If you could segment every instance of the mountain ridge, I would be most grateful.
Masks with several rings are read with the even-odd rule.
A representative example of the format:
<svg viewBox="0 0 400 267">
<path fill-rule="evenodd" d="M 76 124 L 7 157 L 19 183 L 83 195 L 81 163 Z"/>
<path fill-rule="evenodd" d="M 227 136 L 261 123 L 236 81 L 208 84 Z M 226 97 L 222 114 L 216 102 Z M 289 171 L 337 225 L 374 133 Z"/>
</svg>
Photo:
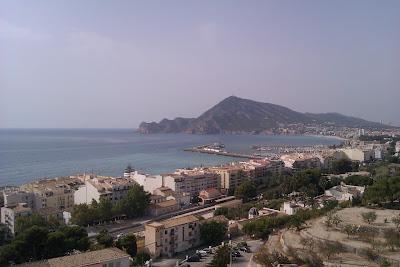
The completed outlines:
<svg viewBox="0 0 400 267">
<path fill-rule="evenodd" d="M 173 119 L 164 119 L 159 122 L 142 122 L 139 127 L 138 131 L 145 134 L 154 133 L 176 133 L 209 134 L 232 133 L 260 133 L 295 124 L 312 125 L 322 125 L 339 126 L 355 128 L 392 128 L 392 126 L 385 125 L 346 115 L 334 112 L 320 113 L 301 113 L 280 105 L 255 101 L 234 96 L 230 96 L 221 101 L 206 111 L 196 118 L 184 118 L 180 117 Z"/>
</svg>

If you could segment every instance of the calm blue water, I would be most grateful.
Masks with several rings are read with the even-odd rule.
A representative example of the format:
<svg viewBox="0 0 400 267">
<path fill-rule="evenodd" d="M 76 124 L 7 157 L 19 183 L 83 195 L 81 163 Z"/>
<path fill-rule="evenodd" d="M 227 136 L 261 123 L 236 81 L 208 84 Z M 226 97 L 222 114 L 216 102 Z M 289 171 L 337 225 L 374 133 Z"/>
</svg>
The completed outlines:
<svg viewBox="0 0 400 267">
<path fill-rule="evenodd" d="M 238 160 L 225 157 L 181 151 L 185 148 L 215 142 L 225 143 L 227 151 L 242 152 L 250 152 L 250 145 L 280 144 L 297 145 L 328 144 L 336 144 L 340 141 L 334 139 L 308 136 L 266 136 L 244 135 L 204 135 L 170 134 L 141 135 L 126 129 L 104 130 L 106 129 L 75 130 L 2 130 L 0 132 L 0 185 L 17 185 L 40 178 L 61 176 L 74 174 L 80 172 L 94 172 L 104 175 L 121 175 L 125 167 L 130 164 L 139 170 L 149 173 L 163 173 L 175 170 L 177 168 L 204 165 L 213 165 Z"/>
</svg>

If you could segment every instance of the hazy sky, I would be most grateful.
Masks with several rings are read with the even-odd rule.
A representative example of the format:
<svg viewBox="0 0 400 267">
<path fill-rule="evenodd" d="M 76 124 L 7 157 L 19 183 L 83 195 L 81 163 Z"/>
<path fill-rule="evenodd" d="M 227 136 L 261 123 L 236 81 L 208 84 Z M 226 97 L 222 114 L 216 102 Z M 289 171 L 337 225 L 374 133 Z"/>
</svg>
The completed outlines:
<svg viewBox="0 0 400 267">
<path fill-rule="evenodd" d="M 141 121 L 150 121 L 179 116 L 187 117 L 196 116 L 227 96 L 233 95 L 283 105 L 301 112 L 338 112 L 376 121 L 382 120 L 400 125 L 400 1 L 347 1 L 140 1 L 10 1 L 0 1 L 0 128 L 83 127 L 137 127 Z"/>
</svg>

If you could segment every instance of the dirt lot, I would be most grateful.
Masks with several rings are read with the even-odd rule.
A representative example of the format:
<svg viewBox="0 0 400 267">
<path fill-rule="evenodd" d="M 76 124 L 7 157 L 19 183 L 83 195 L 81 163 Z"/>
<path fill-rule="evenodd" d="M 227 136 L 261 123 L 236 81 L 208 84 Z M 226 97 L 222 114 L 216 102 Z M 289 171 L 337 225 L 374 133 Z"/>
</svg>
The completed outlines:
<svg viewBox="0 0 400 267">
<path fill-rule="evenodd" d="M 377 215 L 377 220 L 373 224 L 373 225 L 381 228 L 385 228 L 396 227 L 391 221 L 391 219 L 400 213 L 400 211 L 392 210 L 385 209 L 385 210 L 354 207 L 355 208 L 348 208 L 340 210 L 337 214 L 342 218 L 344 224 L 369 225 L 363 221 L 361 214 L 367 212 L 374 211 Z M 387 218 L 388 223 L 383 222 Z"/>
<path fill-rule="evenodd" d="M 306 237 L 312 237 L 318 239 L 337 241 L 354 248 L 369 249 L 372 247 L 370 243 L 361 241 L 351 237 L 349 238 L 346 234 L 331 228 L 327 228 L 325 224 L 326 216 L 307 222 L 307 227 L 300 232 L 289 230 L 284 231 L 283 238 L 286 244 L 301 250 L 302 246 L 300 243 L 301 236 Z M 349 208 L 343 209 L 337 212 L 343 221 L 341 225 L 351 224 L 364 226 L 369 225 L 362 218 L 361 213 L 373 211 L 377 213 L 377 220 L 369 226 L 371 226 L 382 229 L 392 228 L 396 226 L 391 221 L 392 218 L 400 213 L 400 211 L 388 210 L 380 210 L 361 208 L 355 207 L 357 208 Z M 375 265 L 358 256 L 349 257 L 350 254 L 346 253 L 338 257 L 347 261 L 353 258 L 352 261 L 357 260 L 365 266 L 373 266 Z M 393 259 L 400 260 L 400 255 L 399 251 L 393 252 L 388 251 L 386 247 L 381 252 L 386 256 Z M 382 236 L 375 239 L 381 240 L 383 244 L 385 241 Z M 387 219 L 387 224 L 383 221 Z"/>
</svg>

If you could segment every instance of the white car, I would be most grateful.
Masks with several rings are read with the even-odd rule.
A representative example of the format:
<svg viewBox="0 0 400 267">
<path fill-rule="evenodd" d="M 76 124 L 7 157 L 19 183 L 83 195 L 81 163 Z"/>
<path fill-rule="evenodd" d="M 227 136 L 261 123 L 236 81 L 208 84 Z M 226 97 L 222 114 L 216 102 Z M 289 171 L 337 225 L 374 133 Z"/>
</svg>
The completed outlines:
<svg viewBox="0 0 400 267">
<path fill-rule="evenodd" d="M 203 250 L 199 250 L 198 253 L 199 254 L 203 257 L 205 257 L 209 254 L 207 252 Z"/>
</svg>

